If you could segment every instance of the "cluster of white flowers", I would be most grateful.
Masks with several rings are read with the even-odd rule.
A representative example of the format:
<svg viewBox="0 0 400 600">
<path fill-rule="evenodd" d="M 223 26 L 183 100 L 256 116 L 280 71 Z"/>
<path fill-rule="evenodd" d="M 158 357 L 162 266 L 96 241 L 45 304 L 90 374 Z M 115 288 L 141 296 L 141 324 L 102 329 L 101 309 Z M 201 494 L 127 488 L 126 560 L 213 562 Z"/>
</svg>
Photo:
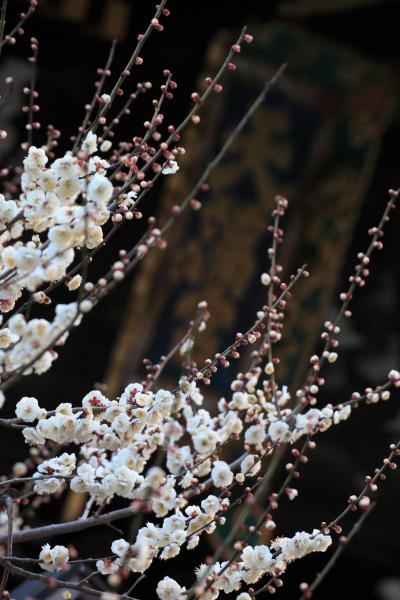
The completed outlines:
<svg viewBox="0 0 400 600">
<path fill-rule="evenodd" d="M 47 571 L 52 572 L 61 570 L 65 568 L 68 562 L 69 558 L 69 551 L 65 546 L 59 545 L 54 546 L 53 548 L 48 544 L 43 545 L 39 557 L 40 562 L 39 564 L 41 568 Z"/>
<path fill-rule="evenodd" d="M 141 526 L 133 543 L 120 539 L 114 541 L 111 548 L 114 557 L 97 560 L 96 567 L 102 575 L 112 575 L 123 569 L 143 574 L 156 559 L 167 560 L 178 556 L 184 548 L 190 550 L 198 546 L 201 534 L 213 534 L 217 525 L 225 522 L 224 514 L 230 506 L 228 489 L 233 485 L 243 485 L 247 477 L 255 477 L 260 473 L 263 459 L 276 444 L 292 444 L 303 436 L 313 435 L 345 420 L 350 416 L 353 402 L 359 401 L 361 395 L 353 394 L 351 402 L 335 407 L 328 405 L 322 408 L 288 407 L 289 394 L 286 387 L 276 388 L 272 397 L 269 377 L 261 380 L 262 368 L 253 368 L 250 374 L 241 374 L 233 381 L 231 398 L 220 398 L 214 415 L 203 406 L 203 398 L 195 380 L 181 379 L 174 393 L 161 389 L 154 392 L 137 383 L 129 384 L 118 399 L 111 400 L 98 390 L 88 392 L 78 408 L 63 402 L 51 413 L 41 408 L 36 398 L 24 397 L 16 405 L 16 417 L 28 424 L 22 431 L 27 443 L 43 448 L 49 439 L 59 446 L 79 445 L 78 453 L 65 453 L 40 461 L 34 476 L 34 491 L 39 495 L 55 494 L 68 487 L 74 492 L 89 494 L 91 501 L 101 505 L 108 504 L 115 495 L 138 503 L 139 508 L 149 509 L 159 521 Z M 301 531 L 290 537 L 278 537 L 269 545 L 245 546 L 238 562 L 202 565 L 197 569 L 198 585 L 205 600 L 214 600 L 221 593 L 240 592 L 242 586 L 254 584 L 266 575 L 279 577 L 291 562 L 312 552 L 325 551 L 333 541 L 330 536 L 315 529 L 311 534 Z M 41 566 L 49 571 L 64 568 L 69 552 L 63 547 L 45 545 L 40 555 Z M 186 589 L 167 576 L 156 586 L 159 599 L 185 598 Z M 231 464 L 223 460 L 219 449 L 233 437 L 242 440 L 244 455 Z M 367 389 L 364 398 L 369 403 L 387 399 L 391 393 L 385 388 L 377 392 Z M 166 468 L 151 466 L 151 459 L 160 446 L 166 451 Z M 211 487 L 218 489 L 219 496 L 209 493 L 190 505 L 191 498 Z M 291 501 L 299 495 L 296 489 L 287 487 L 284 491 Z M 9 325 L 10 334 L 22 335 L 12 320 Z M 400 379 L 392 370 L 387 377 L 395 386 Z M 277 526 L 269 516 L 264 526 L 272 530 Z M 248 594 L 243 592 L 237 597 L 246 600 Z M 203 589 L 204 581 L 213 583 Z"/>
<path fill-rule="evenodd" d="M 7 200 L 0 195 L 0 230 L 4 230 L 0 237 L 1 253 L 0 276 L 4 279 L 0 292 L 0 308 L 4 313 L 12 310 L 24 287 L 34 293 L 42 284 L 58 281 L 64 276 L 75 257 L 75 248 L 83 247 L 95 249 L 103 240 L 102 226 L 107 222 L 110 216 L 108 205 L 113 195 L 113 185 L 106 175 L 109 163 L 94 153 L 97 147 L 95 134 L 89 133 L 83 144 L 86 159 L 74 156 L 69 152 L 49 165 L 45 149 L 31 146 L 23 162 L 24 171 L 21 177 L 21 194 L 17 200 Z M 32 231 L 32 240 L 25 242 L 21 241 L 22 233 Z M 10 229 L 7 224 L 14 221 Z"/>
<path fill-rule="evenodd" d="M 201 501 L 201 506 L 189 505 L 182 511 L 177 508 L 173 514 L 164 518 L 160 527 L 150 522 L 139 530 L 135 542 L 132 546 L 122 538 L 113 542 L 111 550 L 118 557 L 113 560 L 101 560 L 97 562 L 97 569 L 104 574 L 114 573 L 124 564 L 133 572 L 143 572 L 149 568 L 154 558 L 159 558 L 163 560 L 171 559 L 179 554 L 184 544 L 189 551 L 199 544 L 199 533 L 203 530 L 209 534 L 213 532 L 216 526 L 214 516 L 222 510 L 227 510 L 229 506 L 229 499 L 220 500 L 215 495 L 210 495 Z M 149 484 L 154 485 L 160 485 L 164 479 L 161 469 L 152 468 L 149 473 L 144 489 L 148 489 Z"/>
<path fill-rule="evenodd" d="M 73 409 L 71 404 L 63 403 L 51 414 L 40 408 L 36 398 L 22 398 L 16 408 L 16 417 L 32 425 L 23 429 L 24 438 L 32 445 L 43 446 L 47 440 L 57 441 L 59 445 L 79 444 L 79 454 L 67 453 L 42 461 L 35 474 L 35 491 L 39 494 L 53 494 L 69 486 L 75 492 L 88 493 L 95 502 L 102 504 L 116 496 L 151 504 L 152 513 L 162 521 L 158 525 L 150 522 L 140 529 L 132 545 L 122 538 L 113 542 L 112 549 L 115 558 L 98 560 L 97 569 L 104 575 L 113 574 L 123 567 L 140 574 L 148 569 L 155 558 L 166 560 L 177 556 L 185 546 L 189 551 L 197 546 L 202 533 L 211 534 L 218 523 L 224 523 L 224 513 L 230 506 L 229 498 L 224 496 L 224 490 L 235 482 L 242 484 L 246 477 L 254 477 L 260 472 L 262 458 L 273 443 L 292 442 L 300 436 L 325 430 L 329 426 L 346 418 L 350 412 L 350 406 L 335 410 L 328 406 L 321 410 L 312 408 L 293 417 L 293 410 L 285 407 L 288 395 L 286 387 L 276 393 L 282 399 L 280 407 L 269 400 L 263 385 L 258 386 L 258 376 L 253 376 L 239 392 L 238 380 L 232 384 L 233 392 L 230 400 L 220 399 L 216 416 L 201 406 L 203 399 L 195 383 L 181 380 L 179 390 L 173 394 L 165 390 L 148 391 L 139 383 L 129 384 L 117 400 L 110 400 L 98 390 L 91 391 L 83 398 L 80 407 Z M 239 565 L 227 567 L 204 597 L 216 598 L 221 590 L 227 593 L 239 590 L 243 583 L 254 583 L 267 573 L 276 576 L 284 572 L 288 563 L 310 552 L 325 550 L 331 542 L 331 537 L 314 530 L 313 534 L 298 533 L 292 538 L 277 538 L 270 546 L 244 547 Z M 218 457 L 218 448 L 233 435 L 242 434 L 244 446 L 247 451 L 238 465 L 239 472 Z M 209 494 L 197 504 L 190 504 L 186 493 L 207 477 L 216 489 L 223 490 L 220 496 Z M 168 594 L 185 594 L 185 589 L 171 579 L 160 581 L 157 591 L 160 598 L 169 598 Z M 158 446 L 163 446 L 167 452 L 166 471 L 159 467 L 147 467 Z M 224 568 L 224 564 L 215 563 L 210 571 L 211 576 Z M 198 571 L 199 581 L 209 567 L 201 566 Z M 178 445 L 185 432 L 189 437 L 189 443 Z M 297 497 L 297 491 L 293 489 L 290 498 Z M 42 563 L 51 566 L 50 558 Z"/>
<path fill-rule="evenodd" d="M 129 384 L 118 400 L 111 401 L 95 389 L 83 398 L 80 410 L 74 411 L 69 403 L 61 403 L 51 415 L 40 409 L 37 399 L 23 398 L 16 406 L 16 416 L 29 424 L 37 420 L 36 426 L 23 428 L 23 434 L 27 442 L 33 445 L 43 446 L 49 440 L 66 445 L 73 443 L 81 446 L 76 472 L 70 483 L 71 489 L 77 492 L 88 492 L 99 502 L 111 499 L 114 494 L 130 499 L 144 498 L 152 488 L 158 491 L 153 501 L 153 510 L 160 517 L 176 507 L 177 498 L 175 474 L 165 475 L 164 471 L 150 470 L 146 478 L 141 475 L 156 449 L 163 444 L 171 444 L 183 435 L 183 427 L 171 416 L 176 400 L 169 391 L 144 392 L 141 384 Z M 70 474 L 60 469 L 60 464 L 64 465 L 68 455 L 64 454 L 51 462 L 45 461 L 47 473 Z M 42 493 L 59 490 L 64 481 L 50 479 L 36 483 L 37 490 L 42 489 Z M 38 474 L 46 472 L 40 467 Z M 185 394 L 178 400 L 183 403 Z"/>
<path fill-rule="evenodd" d="M 145 390 L 140 383 L 129 384 L 117 400 L 110 400 L 98 390 L 91 391 L 83 399 L 79 408 L 73 409 L 70 403 L 62 403 L 50 414 L 41 408 L 35 398 L 22 398 L 16 408 L 16 417 L 32 425 L 23 429 L 23 435 L 30 445 L 43 447 L 48 439 L 61 445 L 78 444 L 80 448 L 79 455 L 65 453 L 42 464 L 34 476 L 39 478 L 34 489 L 40 494 L 56 493 L 68 485 L 76 493 L 88 493 L 98 504 L 108 502 L 115 496 L 133 500 L 151 500 L 153 513 L 158 517 L 164 517 L 172 511 L 184 508 L 187 504 L 186 491 L 192 490 L 207 477 L 215 488 L 223 490 L 235 483 L 243 484 L 247 477 L 255 477 L 260 471 L 263 457 L 270 451 L 271 445 L 279 443 L 293 443 L 303 436 L 323 431 L 348 418 L 351 412 L 350 404 L 334 409 L 329 405 L 321 409 L 313 408 L 296 414 L 292 409 L 277 406 L 268 399 L 263 387 L 257 386 L 257 375 L 252 378 L 240 392 L 235 381 L 231 400 L 220 399 L 216 416 L 201 406 L 203 399 L 194 381 L 181 380 L 179 390 L 174 393 L 161 389 L 156 392 Z M 244 455 L 236 465 L 237 471 L 219 457 L 218 449 L 233 436 L 243 435 Z M 166 451 L 166 471 L 158 468 L 145 472 L 153 455 L 161 445 Z M 280 399 L 288 395 L 284 387 L 277 395 Z M 178 444 L 186 432 L 185 443 Z M 220 513 L 224 508 L 220 506 L 215 509 Z M 67 482 L 62 475 L 68 475 Z"/>
<path fill-rule="evenodd" d="M 97 153 L 97 135 L 89 131 L 77 155 L 69 152 L 49 163 L 48 148 L 31 146 L 23 162 L 23 172 L 20 178 L 20 193 L 16 199 L 6 198 L 0 193 L 0 312 L 5 313 L 12 311 L 26 289 L 31 295 L 31 302 L 51 303 L 43 288 L 56 284 L 65 278 L 66 287 L 72 292 L 81 287 L 82 275 L 69 276 L 68 272 L 76 258 L 76 251 L 85 248 L 92 251 L 103 242 L 104 236 L 103 228 L 111 217 L 111 205 L 116 195 L 113 185 L 106 172 L 111 165 Z M 32 373 L 41 374 L 48 370 L 58 354 L 50 348 L 64 343 L 69 334 L 63 330 L 78 324 L 82 314 L 89 311 L 92 305 L 84 299 L 78 308 L 76 304 L 57 304 L 53 320 L 33 319 L 26 321 L 18 311 L 2 327 L 3 316 L 0 321 L 0 372 L 14 373 L 18 368 L 25 375 Z M 132 190 L 122 191 L 118 188 L 118 217 L 134 218 L 129 210 L 135 202 L 138 192 Z M 26 369 L 22 367 L 30 363 L 36 354 L 39 359 Z M 100 151 L 107 151 L 111 146 L 102 144 Z M 48 345 L 50 350 L 42 352 Z M 85 284 L 94 288 L 93 284 Z"/>
<path fill-rule="evenodd" d="M 243 584 L 254 584 L 266 574 L 277 577 L 286 571 L 287 564 L 312 552 L 325 552 L 332 542 L 331 536 L 322 534 L 319 530 L 314 530 L 311 535 L 305 532 L 297 532 L 293 538 L 278 538 L 272 542 L 270 547 L 264 545 L 246 546 L 241 554 L 239 562 L 231 563 L 214 563 L 210 566 L 203 564 L 197 570 L 197 577 L 200 589 L 204 586 L 201 597 L 207 600 L 215 600 L 222 591 L 227 594 L 240 590 Z M 249 594 L 241 593 L 237 598 L 244 600 Z M 205 587 L 206 575 L 208 581 L 212 580 L 212 585 Z M 160 600 L 164 599 L 157 589 Z M 168 585 L 173 586 L 172 582 Z"/>
<path fill-rule="evenodd" d="M 182 587 L 173 579 L 167 576 L 158 583 L 156 590 L 158 597 L 162 600 L 182 600 L 185 598 L 185 594 L 186 588 Z"/>
<path fill-rule="evenodd" d="M 211 566 L 201 565 L 197 570 L 197 578 L 201 585 L 206 575 L 210 577 L 216 576 L 211 589 L 204 593 L 204 598 L 215 600 L 221 591 L 228 593 L 239 590 L 243 583 L 254 584 L 266 574 L 279 576 L 286 570 L 287 564 L 312 552 L 325 552 L 332 542 L 331 536 L 322 534 L 319 530 L 314 530 L 311 534 L 304 532 L 297 532 L 293 538 L 276 538 L 269 547 L 264 545 L 246 546 L 242 552 L 239 561 L 231 565 L 216 562 Z M 123 565 L 133 572 L 144 572 L 149 568 L 154 558 L 158 557 L 164 560 L 177 556 L 182 545 L 190 535 L 190 529 L 186 532 L 188 518 L 178 510 L 174 515 L 164 519 L 162 528 L 149 523 L 138 532 L 136 542 L 132 545 L 123 539 L 114 540 L 110 549 L 116 558 L 97 561 L 96 567 L 104 575 L 116 573 Z M 181 587 L 173 580 L 168 577 L 158 583 L 157 592 L 160 599 L 175 598 L 172 593 L 184 595 L 185 589 Z M 190 518 L 191 530 L 198 525 L 199 516 Z M 204 502 L 215 509 L 219 502 L 216 498 Z M 187 507 L 186 514 L 199 512 L 196 507 Z M 192 547 L 189 541 L 188 548 Z"/>
<path fill-rule="evenodd" d="M 41 374 L 47 371 L 57 357 L 57 353 L 51 346 L 62 346 L 68 337 L 70 328 L 78 326 L 82 320 L 82 316 L 78 310 L 77 302 L 66 304 L 60 304 L 56 306 L 54 319 L 50 321 L 43 318 L 35 318 L 27 321 L 22 314 L 16 314 L 9 319 L 6 327 L 0 329 L 0 373 L 6 372 L 11 373 L 21 368 L 24 375 L 28 375 L 33 372 Z M 35 357 L 39 358 L 30 364 Z"/>
<path fill-rule="evenodd" d="M 163 167 L 162 172 L 165 175 L 176 174 L 179 169 L 179 166 L 175 160 L 170 160 L 167 164 L 167 165 Z"/>
<path fill-rule="evenodd" d="M 335 411 L 331 406 L 327 406 L 320 410 L 321 409 L 312 408 L 305 412 L 296 416 L 296 421 L 295 428 L 291 436 L 291 440 L 294 442 L 298 440 L 301 436 L 327 430 L 333 424 L 337 424 L 348 419 L 351 413 L 351 405 L 348 405 Z"/>
<path fill-rule="evenodd" d="M 34 487 L 34 491 L 39 495 L 50 494 L 62 489 L 63 477 L 72 475 L 76 467 L 76 458 L 75 454 L 62 453 L 62 455 L 43 461 L 39 466 L 37 471 L 33 476 L 38 479 Z M 46 478 L 42 479 L 44 475 Z"/>
<path fill-rule="evenodd" d="M 313 552 L 325 552 L 332 542 L 332 539 L 330 535 L 325 535 L 318 530 L 315 530 L 310 534 L 304 531 L 298 532 L 292 538 L 284 537 L 278 538 L 272 542 L 271 546 L 278 554 L 285 563 L 289 563 L 297 559 L 299 559 Z"/>
</svg>

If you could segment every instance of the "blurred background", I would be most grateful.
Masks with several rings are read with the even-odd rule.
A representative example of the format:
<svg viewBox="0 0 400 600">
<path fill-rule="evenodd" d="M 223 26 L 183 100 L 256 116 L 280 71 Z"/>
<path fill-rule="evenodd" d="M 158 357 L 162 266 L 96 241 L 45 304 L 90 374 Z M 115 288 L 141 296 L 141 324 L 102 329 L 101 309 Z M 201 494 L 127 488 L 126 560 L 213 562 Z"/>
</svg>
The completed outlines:
<svg viewBox="0 0 400 600">
<path fill-rule="evenodd" d="M 195 356 L 201 361 L 227 345 L 235 332 L 247 329 L 266 297 L 258 275 L 267 268 L 268 218 L 276 193 L 286 195 L 291 203 L 285 222 L 286 241 L 280 255 L 286 277 L 306 261 L 312 276 L 297 286 L 287 315 L 278 380 L 293 387 L 303 382 L 309 356 L 318 348 L 321 322 L 336 315 L 338 292 L 344 290 L 357 255 L 368 246 L 368 228 L 377 224 L 386 202 L 388 187 L 399 187 L 399 68 L 398 1 L 370 0 L 249 0 L 242 2 L 194 3 L 174 0 L 162 34 L 154 33 L 143 51 L 144 64 L 134 72 L 125 89 L 135 91 L 137 81 L 152 80 L 154 90 L 140 97 L 117 131 L 116 139 L 129 139 L 143 132 L 142 123 L 152 114 L 151 102 L 163 80 L 163 68 L 171 69 L 179 86 L 165 113 L 167 122 L 178 125 L 191 105 L 190 92 L 200 88 L 203 77 L 213 73 L 245 23 L 256 39 L 242 50 L 236 72 L 224 76 L 224 90 L 206 104 L 199 127 L 186 130 L 183 140 L 186 152 L 179 175 L 164 179 L 145 199 L 144 215 L 155 214 L 163 224 L 172 205 L 183 199 L 275 69 L 286 61 L 288 69 L 210 179 L 210 190 L 202 193 L 203 210 L 180 217 L 169 235 L 167 250 L 151 252 L 131 278 L 124 281 L 72 334 L 50 372 L 40 377 L 23 379 L 7 396 L 35 395 L 48 409 L 62 401 L 76 402 L 96 384 L 107 384 L 109 395 L 116 395 L 127 382 L 144 378 L 143 357 L 155 360 L 175 344 L 186 328 L 200 300 L 208 300 L 211 316 L 207 329 L 196 341 Z M 130 0 L 40 0 L 39 8 L 26 27 L 27 35 L 3 53 L 0 69 L 0 86 L 11 73 L 15 80 L 12 99 L 0 115 L 1 125 L 10 134 L 0 147 L 1 166 L 22 160 L 20 145 L 26 138 L 22 89 L 30 80 L 29 39 L 32 34 L 40 40 L 37 86 L 42 127 L 33 140 L 39 145 L 44 142 L 48 122 L 61 130 L 60 152 L 65 151 L 83 116 L 83 105 L 91 99 L 97 69 L 105 64 L 112 39 L 119 40 L 112 74 L 118 75 L 153 12 L 153 2 Z M 298 483 L 300 496 L 295 503 L 283 502 L 277 517 L 279 533 L 291 534 L 300 528 L 309 530 L 341 511 L 349 495 L 360 489 L 364 476 L 372 472 L 400 432 L 399 394 L 394 393 L 391 402 L 360 408 L 349 421 L 323 435 Z M 384 250 L 374 256 L 368 286 L 355 297 L 352 319 L 343 325 L 339 361 L 330 367 L 322 399 L 333 403 L 348 400 L 352 392 L 383 382 L 390 368 L 399 368 L 399 261 L 400 217 L 397 213 L 385 231 Z M 345 593 L 368 600 L 400 600 L 400 526 L 399 522 L 400 478 L 395 471 L 384 484 L 377 508 L 315 596 L 329 600 Z M 311 581 L 327 557 L 313 556 L 293 564 L 286 576 L 281 598 L 298 598 L 300 582 Z M 120 247 L 129 249 L 140 235 L 142 224 L 124 226 L 110 245 L 100 252 L 90 274 L 93 279 L 104 273 Z M 164 572 L 190 586 L 193 566 L 219 542 L 222 530 L 187 559 L 168 562 Z M 105 546 L 116 536 L 111 530 L 89 531 L 74 540 L 83 553 Z M 2 473 L 27 452 L 13 437 L 5 437 L 1 457 Z M 72 518 L 77 508 L 71 496 L 36 517 L 38 526 L 52 510 L 56 519 Z M 228 394 L 233 368 L 217 375 L 208 403 Z M 181 369 L 179 359 L 166 369 L 162 386 L 175 386 Z M 6 32 L 16 22 L 25 2 L 9 2 Z M 153 586 L 145 582 L 139 591 L 151 599 Z"/>
</svg>

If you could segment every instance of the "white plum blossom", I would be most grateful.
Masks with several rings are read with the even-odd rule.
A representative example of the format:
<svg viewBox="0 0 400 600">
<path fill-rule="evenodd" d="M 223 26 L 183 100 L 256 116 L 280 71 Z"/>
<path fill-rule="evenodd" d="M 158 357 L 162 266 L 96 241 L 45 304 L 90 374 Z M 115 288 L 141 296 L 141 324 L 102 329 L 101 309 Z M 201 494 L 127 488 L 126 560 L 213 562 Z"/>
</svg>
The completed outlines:
<svg viewBox="0 0 400 600">
<path fill-rule="evenodd" d="M 130 544 L 125 540 L 121 538 L 122 539 L 114 540 L 112 543 L 111 548 L 112 552 L 118 556 L 118 557 L 123 558 L 127 553 L 130 547 Z"/>
<path fill-rule="evenodd" d="M 160 600 L 182 600 L 185 598 L 185 594 L 186 588 L 182 587 L 173 579 L 167 576 L 158 583 L 156 590 L 158 596 Z"/>
<path fill-rule="evenodd" d="M 291 538 L 286 537 L 278 538 L 271 544 L 274 550 L 279 551 L 283 560 L 288 563 L 301 558 L 312 552 L 325 552 L 328 547 L 332 544 L 332 539 L 330 535 L 324 535 L 318 530 L 314 530 L 312 534 L 302 531 L 303 532 L 298 532 Z"/>
<path fill-rule="evenodd" d="M 254 547 L 247 546 L 243 551 L 240 557 L 244 567 L 249 570 L 257 570 L 268 571 L 274 565 L 274 560 L 270 550 L 267 546 L 263 545 L 258 545 Z"/>
<path fill-rule="evenodd" d="M 98 173 L 96 173 L 91 180 L 87 187 L 87 196 L 89 201 L 93 202 L 96 206 L 100 207 L 106 204 L 110 199 L 112 195 L 113 189 L 112 183 L 104 176 Z"/>
<path fill-rule="evenodd" d="M 33 247 L 24 246 L 20 246 L 15 250 L 14 257 L 16 268 L 19 273 L 22 274 L 28 273 L 35 270 L 40 264 L 40 251 Z"/>
<path fill-rule="evenodd" d="M 24 397 L 17 403 L 15 412 L 17 417 L 18 418 L 26 422 L 33 422 L 43 415 L 44 412 L 40 407 L 37 399 L 32 397 Z"/>
<path fill-rule="evenodd" d="M 343 421 L 348 419 L 351 413 L 351 405 L 348 404 L 339 410 L 335 411 L 333 414 L 333 421 L 335 425 Z"/>
<path fill-rule="evenodd" d="M 120 566 L 117 562 L 113 562 L 112 560 L 108 559 L 102 560 L 104 559 L 99 559 L 101 560 L 96 561 L 96 569 L 103 575 L 108 575 L 116 573 L 119 570 Z"/>
<path fill-rule="evenodd" d="M 246 430 L 245 437 L 245 441 L 249 444 L 258 446 L 263 443 L 267 436 L 263 425 L 259 424 L 257 425 L 253 425 Z"/>
<path fill-rule="evenodd" d="M 27 157 L 24 159 L 23 163 L 26 170 L 32 169 L 33 170 L 39 168 L 44 168 L 48 162 L 48 158 L 46 155 L 44 148 L 38 148 L 34 146 L 30 146 Z"/>
<path fill-rule="evenodd" d="M 97 150 L 97 136 L 91 131 L 89 131 L 86 136 L 82 144 L 81 148 L 90 155 L 96 152 Z"/>
<path fill-rule="evenodd" d="M 211 472 L 211 476 L 214 484 L 217 488 L 229 486 L 233 480 L 233 474 L 229 466 L 226 462 L 220 460 L 214 461 L 214 466 Z"/>
<path fill-rule="evenodd" d="M 210 429 L 205 426 L 201 426 L 192 436 L 194 447 L 197 452 L 202 455 L 208 455 L 212 453 L 215 449 L 217 444 L 220 440 L 218 434 L 214 431 Z"/>
<path fill-rule="evenodd" d="M 179 166 L 177 162 L 174 160 L 170 160 L 167 164 L 167 165 L 163 167 L 162 172 L 165 175 L 175 174 L 179 170 Z"/>
<path fill-rule="evenodd" d="M 57 545 L 51 548 L 50 544 L 45 544 L 42 549 L 39 555 L 40 567 L 45 570 L 52 572 L 62 570 L 68 561 L 69 559 L 69 552 L 66 547 L 61 545 Z"/>
<path fill-rule="evenodd" d="M 244 475 L 253 477 L 257 475 L 261 468 L 261 461 L 253 455 L 249 454 L 242 461 L 240 467 L 241 473 Z"/>
<path fill-rule="evenodd" d="M 4 349 L 8 348 L 13 344 L 18 341 L 19 338 L 20 337 L 8 328 L 2 328 L 4 329 L 0 329 L 0 349 Z"/>
<path fill-rule="evenodd" d="M 289 425 L 285 422 L 280 420 L 276 420 L 269 425 L 268 431 L 268 435 L 273 442 L 281 442 L 286 440 L 286 437 L 289 430 Z"/>
<path fill-rule="evenodd" d="M 79 173 L 79 168 L 78 161 L 69 152 L 62 157 L 57 159 L 52 163 L 52 167 L 59 178 L 63 178 L 76 175 Z"/>
<path fill-rule="evenodd" d="M 215 514 L 221 509 L 221 505 L 220 501 L 217 497 L 213 495 L 209 495 L 208 497 L 201 501 L 201 508 L 203 509 L 205 513 L 214 515 Z"/>
</svg>

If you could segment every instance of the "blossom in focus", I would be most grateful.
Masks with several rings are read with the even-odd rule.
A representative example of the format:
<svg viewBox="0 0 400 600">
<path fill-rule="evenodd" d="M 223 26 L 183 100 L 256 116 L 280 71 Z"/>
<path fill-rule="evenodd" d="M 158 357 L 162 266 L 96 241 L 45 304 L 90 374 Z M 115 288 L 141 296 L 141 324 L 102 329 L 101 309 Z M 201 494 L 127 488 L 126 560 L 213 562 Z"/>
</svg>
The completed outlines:
<svg viewBox="0 0 400 600">
<path fill-rule="evenodd" d="M 179 170 L 179 166 L 177 162 L 174 160 L 170 160 L 167 164 L 167 165 L 163 167 L 162 172 L 165 175 L 175 174 Z"/>
</svg>

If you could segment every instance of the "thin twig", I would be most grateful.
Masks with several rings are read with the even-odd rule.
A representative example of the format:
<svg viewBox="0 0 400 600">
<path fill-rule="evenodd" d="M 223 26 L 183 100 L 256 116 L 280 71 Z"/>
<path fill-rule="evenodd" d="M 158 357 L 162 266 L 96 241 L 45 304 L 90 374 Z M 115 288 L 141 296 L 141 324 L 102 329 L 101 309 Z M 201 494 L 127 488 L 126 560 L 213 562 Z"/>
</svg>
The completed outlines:
<svg viewBox="0 0 400 600">
<path fill-rule="evenodd" d="M 31 5 L 26 13 L 22 13 L 19 21 L 11 31 L 6 35 L 3 40 L 3 31 L 1 32 L 0 41 L 1 39 L 0 48 L 0 54 L 3 47 L 7 44 L 7 40 L 14 37 L 15 34 L 22 28 L 25 23 L 35 11 L 35 7 Z M 3 4 L 7 4 L 7 0 L 3 0 Z"/>
<path fill-rule="evenodd" d="M 25 579 L 41 581 L 53 589 L 56 588 L 77 590 L 82 592 L 91 596 L 99 597 L 103 596 L 104 592 L 90 588 L 79 583 L 74 583 L 69 581 L 65 581 L 46 575 L 35 573 L 8 563 L 8 568 L 12 573 Z M 117 596 L 118 600 L 137 600 L 125 594 Z"/>
<path fill-rule="evenodd" d="M 93 123 L 89 129 L 95 133 L 99 123 L 100 118 L 104 117 L 110 108 L 119 90 L 122 86 L 128 76 L 138 57 L 140 52 L 151 33 L 154 29 L 154 21 L 159 19 L 166 4 L 167 0 L 162 0 L 158 6 L 155 14 L 144 34 L 140 35 L 138 41 L 137 45 L 132 55 L 124 69 L 120 75 L 109 95 L 110 97 L 110 102 L 101 107 Z"/>
<path fill-rule="evenodd" d="M 30 89 L 29 95 L 28 114 L 28 122 L 27 127 L 28 133 L 27 146 L 28 148 L 32 146 L 33 138 L 33 128 L 34 116 L 33 116 L 35 100 L 35 88 L 37 72 L 38 43 L 36 41 L 33 45 L 33 55 L 31 58 L 31 62 L 32 66 L 31 70 Z"/>
<path fill-rule="evenodd" d="M 389 190 L 389 199 L 378 225 L 375 229 L 375 233 L 371 237 L 370 243 L 364 255 L 365 259 L 369 262 L 371 256 L 376 248 L 377 241 L 379 241 L 386 223 L 388 223 L 390 211 L 394 208 L 400 192 L 400 188 L 396 190 Z M 362 273 L 368 263 L 360 262 L 355 271 L 354 277 L 345 293 L 345 298 L 341 305 L 339 312 L 333 324 L 333 330 L 339 325 L 351 301 L 358 286 L 357 278 L 362 277 Z M 332 340 L 335 335 L 333 331 L 327 338 L 319 358 L 319 369 L 317 372 L 310 366 L 303 389 L 313 383 L 320 372 L 322 367 L 325 362 L 325 356 L 331 345 Z M 297 414 L 305 406 L 302 402 L 302 398 L 300 397 L 294 411 L 293 415 Z"/>
<path fill-rule="evenodd" d="M 0 17 L 0 57 L 3 46 L 3 41 L 5 24 L 6 16 L 7 4 L 8 0 L 3 0 L 1 8 Z"/>
<path fill-rule="evenodd" d="M 371 513 L 374 508 L 375 508 L 376 504 L 371 504 L 368 510 L 363 513 L 353 526 L 349 534 L 338 542 L 339 544 L 329 560 L 311 585 L 308 587 L 306 592 L 301 596 L 300 600 L 309 600 L 316 589 L 322 582 L 331 569 L 334 567 L 339 557 L 347 547 L 352 539 L 359 531 L 365 521 Z"/>
<path fill-rule="evenodd" d="M 13 538 L 13 501 L 6 491 L 2 498 L 2 502 L 5 504 L 7 513 L 7 546 L 6 544 L 7 555 L 12 556 Z M 0 584 L 0 598 L 2 598 L 6 587 L 8 578 L 9 570 L 6 564 L 3 568 L 3 573 L 2 578 Z"/>
<path fill-rule="evenodd" d="M 72 150 L 73 154 L 76 154 L 82 140 L 83 136 L 86 132 L 87 127 L 96 104 L 98 96 L 100 95 L 107 77 L 114 58 L 115 50 L 117 41 L 114 39 L 111 46 L 107 59 L 106 64 L 103 70 L 101 79 L 95 89 L 95 91 L 90 104 L 88 108 L 85 113 L 84 119 L 81 125 Z"/>
</svg>

